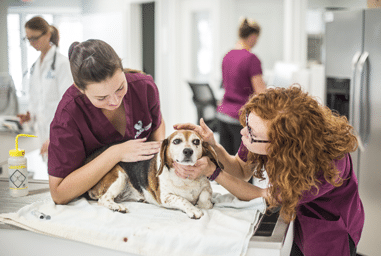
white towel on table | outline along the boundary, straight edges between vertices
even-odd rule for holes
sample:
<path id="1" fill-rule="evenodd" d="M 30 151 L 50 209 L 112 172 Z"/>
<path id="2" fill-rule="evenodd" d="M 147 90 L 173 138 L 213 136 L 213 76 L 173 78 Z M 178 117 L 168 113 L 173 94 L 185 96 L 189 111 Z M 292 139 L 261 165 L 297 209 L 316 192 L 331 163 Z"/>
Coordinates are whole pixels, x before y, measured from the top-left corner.
<path id="1" fill-rule="evenodd" d="M 186 214 L 178 210 L 167 209 L 150 204 L 131 202 L 123 202 L 131 212 L 125 214 L 114 212 L 102 206 L 97 205 L 97 201 L 87 201 L 84 197 L 65 205 L 55 205 L 52 200 L 42 201 L 25 206 L 15 213 L 0 214 L 0 221 L 42 234 L 74 240 L 107 248 L 142 255 L 166 256 L 175 255 L 189 256 L 210 255 L 222 256 L 245 255 L 249 241 L 253 234 L 255 225 L 258 221 L 260 213 L 265 213 L 266 204 L 264 198 L 258 198 L 247 202 L 241 201 L 230 194 L 213 194 L 214 207 L 209 210 L 203 210 L 204 214 L 199 220 L 189 219 Z M 31 213 L 35 210 L 51 216 L 51 220 L 39 219 Z"/>

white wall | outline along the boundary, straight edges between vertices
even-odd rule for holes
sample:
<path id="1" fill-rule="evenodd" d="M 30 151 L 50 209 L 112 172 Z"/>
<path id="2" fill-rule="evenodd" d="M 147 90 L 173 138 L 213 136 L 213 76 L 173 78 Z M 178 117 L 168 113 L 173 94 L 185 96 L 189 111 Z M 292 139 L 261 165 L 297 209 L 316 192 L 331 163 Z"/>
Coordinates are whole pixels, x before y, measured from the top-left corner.
<path id="1" fill-rule="evenodd" d="M 273 69 L 275 62 L 283 59 L 283 30 L 284 32 L 283 24 L 284 20 L 283 1 L 275 0 L 258 0 L 254 1 L 250 0 L 236 0 L 235 23 L 235 30 L 238 31 L 239 19 L 242 16 L 250 17 L 258 22 L 262 28 L 261 35 L 257 44 L 252 51 L 262 60 L 262 69 Z M 235 38 L 237 38 L 237 32 L 234 32 Z"/>
<path id="2" fill-rule="evenodd" d="M 8 73 L 8 64 L 7 35 L 7 3 L 4 1 L 0 1 L 0 72 L 3 72 Z"/>
<path id="3" fill-rule="evenodd" d="M 100 0 L 86 1 L 82 1 L 83 17 L 83 40 L 94 39 L 99 39 L 104 41 L 111 45 L 117 53 L 126 67 L 129 67 L 128 44 L 126 40 L 126 36 L 128 29 L 128 25 L 127 20 L 129 16 L 127 3 L 123 0 L 110 0 L 106 1 Z"/>
<path id="4" fill-rule="evenodd" d="M 308 7 L 309 9 L 313 9 L 331 7 L 335 7 L 352 9 L 367 8 L 367 0 L 308 0 Z"/>

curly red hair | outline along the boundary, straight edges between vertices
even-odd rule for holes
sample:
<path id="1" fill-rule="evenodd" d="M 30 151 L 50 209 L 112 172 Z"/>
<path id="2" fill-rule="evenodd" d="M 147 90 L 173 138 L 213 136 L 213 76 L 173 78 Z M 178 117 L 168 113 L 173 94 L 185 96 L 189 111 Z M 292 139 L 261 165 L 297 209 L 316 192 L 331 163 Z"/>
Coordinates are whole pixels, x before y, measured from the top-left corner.
<path id="1" fill-rule="evenodd" d="M 315 187 L 317 191 L 320 183 L 318 177 L 323 176 L 327 182 L 337 187 L 342 185 L 343 181 L 339 176 L 339 172 L 333 164 L 333 159 L 340 159 L 348 153 L 357 150 L 357 140 L 353 132 L 353 127 L 349 125 L 346 116 L 341 116 L 320 104 L 312 97 L 302 91 L 300 87 L 291 86 L 290 88 L 272 88 L 261 94 L 252 97 L 241 109 L 240 120 L 242 125 L 246 126 L 245 119 L 246 113 L 255 112 L 259 117 L 268 122 L 268 137 L 271 142 L 269 145 L 267 155 L 258 155 L 252 152 L 248 152 L 248 163 L 255 163 L 254 176 L 258 178 L 263 178 L 264 168 L 268 175 L 270 184 L 269 193 L 274 200 L 269 200 L 270 208 L 282 205 L 280 213 L 284 220 L 288 222 L 295 219 L 297 205 L 304 191 L 308 191 Z"/>

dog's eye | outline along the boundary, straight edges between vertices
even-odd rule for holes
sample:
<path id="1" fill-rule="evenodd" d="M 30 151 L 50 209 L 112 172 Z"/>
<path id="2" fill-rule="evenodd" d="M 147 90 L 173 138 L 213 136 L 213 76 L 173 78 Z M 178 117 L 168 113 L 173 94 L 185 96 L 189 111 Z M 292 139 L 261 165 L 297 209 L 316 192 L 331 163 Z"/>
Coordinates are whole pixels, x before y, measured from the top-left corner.
<path id="1" fill-rule="evenodd" d="M 173 141 L 173 145 L 174 143 L 176 145 L 181 143 L 183 141 L 180 139 L 176 139 Z"/>
<path id="2" fill-rule="evenodd" d="M 195 139 L 192 141 L 194 145 L 200 145 L 200 140 L 199 139 Z"/>

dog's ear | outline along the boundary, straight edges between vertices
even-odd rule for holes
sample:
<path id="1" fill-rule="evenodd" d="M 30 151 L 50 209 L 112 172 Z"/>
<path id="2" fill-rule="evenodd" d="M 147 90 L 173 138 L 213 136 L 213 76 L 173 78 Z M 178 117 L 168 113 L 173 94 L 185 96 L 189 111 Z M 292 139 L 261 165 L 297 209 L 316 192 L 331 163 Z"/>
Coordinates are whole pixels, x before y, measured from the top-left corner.
<path id="1" fill-rule="evenodd" d="M 162 145 L 161 143 L 160 156 L 160 160 L 161 162 L 158 170 L 156 176 L 159 176 L 162 172 L 165 164 L 166 165 L 168 169 L 167 158 L 167 154 L 166 152 L 168 147 L 169 141 L 168 137 L 167 139 L 163 140 Z"/>
<path id="2" fill-rule="evenodd" d="M 203 152 L 202 151 L 202 156 L 208 156 L 211 160 L 213 162 L 223 170 L 224 168 L 223 164 L 220 162 L 218 160 L 217 154 L 213 147 L 209 145 L 210 144 L 206 142 L 202 142 Z"/>
<path id="3" fill-rule="evenodd" d="M 209 145 L 210 144 L 206 142 L 202 142 L 203 152 L 202 151 L 202 156 L 207 156 L 211 158 L 212 159 L 218 160 L 217 159 L 217 155 L 213 147 Z"/>

